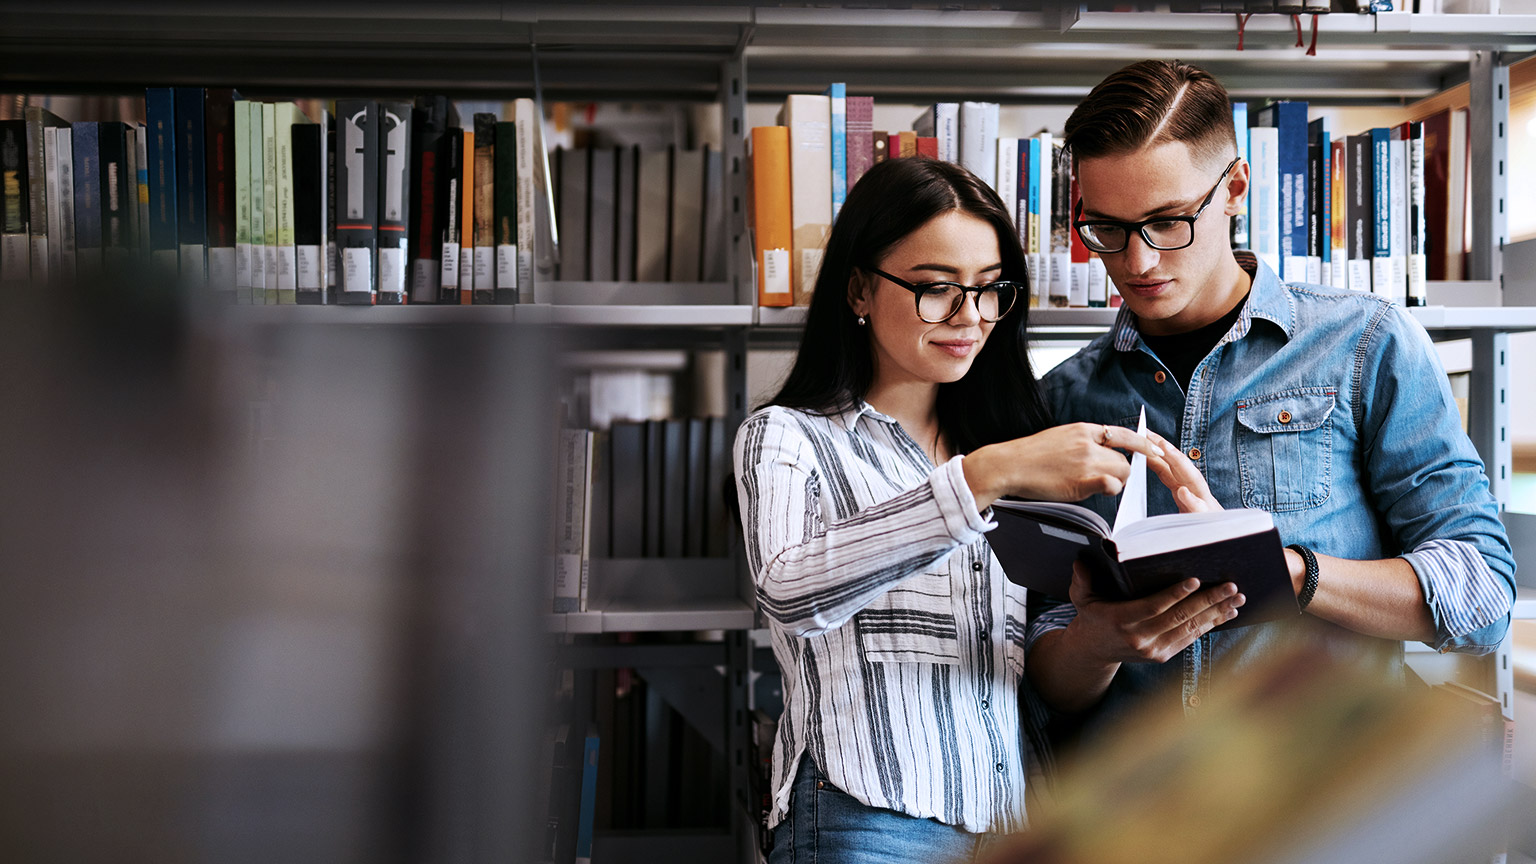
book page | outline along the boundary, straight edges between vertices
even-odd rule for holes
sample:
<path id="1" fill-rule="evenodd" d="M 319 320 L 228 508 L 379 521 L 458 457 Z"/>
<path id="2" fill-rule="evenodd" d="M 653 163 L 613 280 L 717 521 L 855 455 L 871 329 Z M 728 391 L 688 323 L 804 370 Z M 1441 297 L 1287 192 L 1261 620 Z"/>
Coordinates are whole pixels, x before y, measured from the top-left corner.
<path id="1" fill-rule="evenodd" d="M 1132 458 L 1129 477 L 1123 490 L 1117 511 L 1114 526 L 1116 533 L 1136 522 L 1146 518 L 1147 511 L 1146 498 L 1147 481 L 1146 457 L 1140 453 L 1135 453 Z M 1144 435 L 1147 431 L 1145 416 L 1145 406 L 1140 411 L 1137 432 Z"/>

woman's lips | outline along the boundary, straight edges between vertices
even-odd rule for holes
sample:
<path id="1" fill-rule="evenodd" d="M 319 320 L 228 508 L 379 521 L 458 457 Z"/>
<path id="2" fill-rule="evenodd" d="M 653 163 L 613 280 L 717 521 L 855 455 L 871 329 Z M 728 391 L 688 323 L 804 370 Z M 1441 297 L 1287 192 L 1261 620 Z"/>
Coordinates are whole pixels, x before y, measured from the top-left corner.
<path id="1" fill-rule="evenodd" d="M 949 340 L 945 341 L 934 341 L 932 344 L 953 356 L 958 358 L 962 358 L 968 356 L 974 348 L 976 343 L 972 340 Z"/>

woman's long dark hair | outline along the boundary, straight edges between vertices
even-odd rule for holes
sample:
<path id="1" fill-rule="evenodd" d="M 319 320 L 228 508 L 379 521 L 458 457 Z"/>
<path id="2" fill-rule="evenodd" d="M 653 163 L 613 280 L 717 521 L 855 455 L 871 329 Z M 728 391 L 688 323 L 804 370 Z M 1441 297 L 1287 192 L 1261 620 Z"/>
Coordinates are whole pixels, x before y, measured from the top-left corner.
<path id="1" fill-rule="evenodd" d="M 997 233 L 1002 266 L 1000 278 L 1029 285 L 1024 255 L 1013 224 L 996 192 L 968 171 L 951 163 L 925 158 L 899 158 L 873 165 L 850 191 L 829 236 L 795 363 L 780 391 L 767 403 L 826 415 L 852 409 L 862 401 L 873 381 L 873 353 L 868 327 L 858 325 L 846 297 L 855 268 L 868 272 L 898 243 L 936 217 L 955 210 L 985 220 Z M 1026 337 L 1028 297 L 1026 292 L 996 325 L 966 375 L 957 382 L 940 384 L 937 400 L 938 427 L 956 453 L 967 453 L 985 445 L 1032 434 L 1052 423 L 1029 363 Z"/>

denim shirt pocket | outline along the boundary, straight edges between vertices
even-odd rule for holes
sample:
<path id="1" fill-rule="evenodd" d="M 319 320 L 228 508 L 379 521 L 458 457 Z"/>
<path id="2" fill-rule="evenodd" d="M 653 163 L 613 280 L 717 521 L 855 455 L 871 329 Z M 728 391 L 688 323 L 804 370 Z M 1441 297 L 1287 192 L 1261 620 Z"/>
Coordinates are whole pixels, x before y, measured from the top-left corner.
<path id="1" fill-rule="evenodd" d="M 960 663 L 957 624 L 953 606 L 951 576 L 946 572 L 916 574 L 906 578 L 878 597 L 855 616 L 860 644 L 866 660 L 874 662 L 910 662 L 952 665 Z"/>
<path id="2" fill-rule="evenodd" d="M 1330 496 L 1333 443 L 1332 414 L 1336 404 L 1337 388 L 1320 386 L 1293 389 L 1237 400 L 1237 445 L 1243 506 L 1277 512 L 1304 510 L 1322 505 Z"/>

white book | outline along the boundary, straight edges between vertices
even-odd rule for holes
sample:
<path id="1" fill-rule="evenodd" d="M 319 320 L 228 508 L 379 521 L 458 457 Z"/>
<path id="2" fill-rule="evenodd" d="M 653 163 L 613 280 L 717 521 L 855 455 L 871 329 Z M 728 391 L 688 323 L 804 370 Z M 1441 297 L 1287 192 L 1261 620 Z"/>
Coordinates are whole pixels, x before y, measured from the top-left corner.
<path id="1" fill-rule="evenodd" d="M 813 293 L 832 219 L 831 207 L 830 98 L 823 95 L 796 94 L 788 96 L 779 115 L 778 125 L 788 126 L 790 141 L 791 207 L 792 232 L 791 255 L 792 285 L 795 305 L 807 305 Z"/>
<path id="2" fill-rule="evenodd" d="M 59 173 L 57 139 L 58 127 L 46 126 L 42 128 L 45 155 L 46 213 L 47 231 L 41 264 L 44 283 L 58 279 L 60 272 L 61 202 L 59 198 Z"/>
<path id="3" fill-rule="evenodd" d="M 593 454 L 593 433 L 589 430 L 562 429 L 559 435 L 559 452 L 557 456 L 556 538 L 553 611 L 559 613 L 585 611 L 583 588 L 587 581 L 591 521 Z"/>
<path id="4" fill-rule="evenodd" d="M 995 103 L 967 101 L 960 104 L 959 117 L 959 154 L 958 163 L 989 185 L 995 188 L 997 183 L 996 162 L 999 105 Z"/>
<path id="5" fill-rule="evenodd" d="M 76 253 L 72 128 L 61 128 L 56 131 L 56 144 L 58 156 L 59 193 L 60 207 L 59 278 L 65 284 L 71 284 L 76 278 Z"/>
<path id="6" fill-rule="evenodd" d="M 1278 129 L 1273 127 L 1253 127 L 1248 130 L 1250 162 L 1250 245 L 1256 256 L 1278 274 L 1281 270 L 1280 247 L 1279 171 L 1278 156 Z"/>
<path id="7" fill-rule="evenodd" d="M 1444 248 L 1439 253 L 1445 256 L 1445 278 L 1449 281 L 1461 281 L 1464 277 L 1463 267 L 1466 242 L 1469 187 L 1467 181 L 1469 163 L 1467 111 L 1462 108 L 1451 111 L 1448 153 L 1447 221 Z"/>
<path id="8" fill-rule="evenodd" d="M 1408 281 L 1408 225 L 1409 221 L 1408 174 L 1408 141 L 1394 136 L 1398 134 L 1394 127 L 1393 138 L 1389 145 L 1391 164 L 1390 229 L 1391 235 L 1391 298 L 1401 305 L 1406 305 Z"/>
<path id="9" fill-rule="evenodd" d="M 1053 190 L 1053 154 L 1057 151 L 1051 133 L 1041 133 L 1039 137 L 1039 155 L 1034 168 L 1039 179 L 1038 184 L 1039 189 L 1038 210 L 1032 212 L 1035 234 L 1036 255 L 1035 262 L 1037 266 L 1031 274 L 1038 307 L 1049 306 L 1050 270 L 1050 233 Z"/>
<path id="10" fill-rule="evenodd" d="M 994 187 L 1002 201 L 1005 210 L 1012 218 L 1016 216 L 1017 208 L 1017 199 L 1018 139 L 998 139 L 996 166 L 996 178 Z"/>
<path id="11" fill-rule="evenodd" d="M 263 104 L 258 102 L 248 102 L 249 120 L 249 159 L 247 180 L 250 198 L 250 235 L 251 239 L 250 266 L 251 271 L 250 302 L 256 305 L 266 304 L 267 271 L 266 218 L 266 197 L 264 135 L 265 112 Z"/>
<path id="12" fill-rule="evenodd" d="M 535 246 L 535 209 L 537 148 L 542 148 L 542 119 L 533 100 L 528 98 L 517 98 L 514 104 L 515 141 L 516 151 L 515 165 L 517 182 L 516 201 L 516 237 L 517 243 L 516 280 L 519 303 L 531 303 L 536 301 L 533 258 Z"/>
<path id="13" fill-rule="evenodd" d="M 955 102 L 940 102 L 929 106 L 914 121 L 912 125 L 913 131 L 919 136 L 936 138 L 938 158 L 944 161 L 957 162 L 959 154 L 959 124 L 960 104 Z M 786 125 L 781 121 L 778 125 Z"/>
<path id="14" fill-rule="evenodd" d="M 240 100 L 234 103 L 235 114 L 234 123 L 235 147 L 234 176 L 236 233 L 235 282 L 237 303 L 249 303 L 252 284 L 251 191 L 250 186 L 251 166 L 250 116 L 253 103 Z"/>

